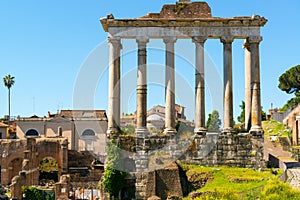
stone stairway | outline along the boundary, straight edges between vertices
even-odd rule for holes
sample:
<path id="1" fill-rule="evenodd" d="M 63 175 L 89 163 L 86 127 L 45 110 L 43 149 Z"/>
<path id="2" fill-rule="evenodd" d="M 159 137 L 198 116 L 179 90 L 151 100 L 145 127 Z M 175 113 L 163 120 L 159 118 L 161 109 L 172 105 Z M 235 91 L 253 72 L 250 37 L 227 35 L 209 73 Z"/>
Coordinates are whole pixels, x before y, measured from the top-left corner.
<path id="1" fill-rule="evenodd" d="M 287 180 L 286 182 L 290 184 L 293 188 L 300 190 L 300 168 L 296 168 L 292 169 L 287 169 L 286 174 L 287 172 Z"/>

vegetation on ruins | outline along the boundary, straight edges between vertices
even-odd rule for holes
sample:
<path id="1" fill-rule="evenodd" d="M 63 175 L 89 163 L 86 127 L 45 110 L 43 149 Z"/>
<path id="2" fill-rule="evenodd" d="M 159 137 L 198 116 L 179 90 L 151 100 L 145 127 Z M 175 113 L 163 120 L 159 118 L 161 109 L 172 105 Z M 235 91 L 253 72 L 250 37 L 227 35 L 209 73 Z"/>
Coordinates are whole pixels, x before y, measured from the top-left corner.
<path id="1" fill-rule="evenodd" d="M 121 134 L 128 135 L 134 135 L 135 133 L 135 126 L 130 124 L 125 127 L 121 129 Z"/>
<path id="2" fill-rule="evenodd" d="M 47 190 L 36 187 L 38 186 L 33 186 L 25 187 L 23 186 L 22 188 L 23 198 L 21 199 L 26 200 L 42 200 L 40 199 L 47 200 L 53 200 L 55 199 L 54 195 L 54 191 L 52 190 Z"/>
<path id="3" fill-rule="evenodd" d="M 14 77 L 9 74 L 10 75 L 6 75 L 3 79 L 3 81 L 6 88 L 7 86 L 8 90 L 8 121 L 10 121 L 10 90 L 13 85 L 14 85 L 15 81 L 14 79 L 16 78 Z"/>
<path id="4" fill-rule="evenodd" d="M 37 200 L 42 199 L 42 194 L 40 190 L 35 186 L 31 186 L 27 188 L 25 187 L 22 188 L 23 198 L 25 200 Z"/>
<path id="5" fill-rule="evenodd" d="M 216 110 L 213 110 L 211 114 L 209 114 L 208 119 L 206 123 L 206 127 L 208 131 L 214 131 L 219 132 L 221 127 L 221 120 L 219 114 L 220 113 Z"/>
<path id="6" fill-rule="evenodd" d="M 258 172 L 252 169 L 229 167 L 206 167 L 195 165 L 178 163 L 185 173 L 188 181 L 191 184 L 193 192 L 191 192 L 189 196 L 193 196 L 195 200 L 221 200 L 256 199 L 264 200 L 275 199 L 300 199 L 300 192 L 293 189 L 286 183 L 281 182 L 278 178 L 282 173 L 282 171 L 277 172 L 277 174 L 272 170 Z M 185 197 L 184 200 L 188 200 L 192 197 Z"/>
<path id="7" fill-rule="evenodd" d="M 277 179 L 271 179 L 266 185 L 260 196 L 260 199 L 263 200 L 279 200 L 286 199 L 295 200 L 299 200 L 300 198 L 300 191 L 298 190 L 293 189 L 288 183 L 284 183 Z"/>
<path id="8" fill-rule="evenodd" d="M 279 122 L 275 120 L 270 120 L 262 122 L 262 126 L 266 135 L 273 135 L 285 137 L 291 137 L 292 132 L 291 129 L 287 128 L 286 127 L 284 124 Z"/>
<path id="9" fill-rule="evenodd" d="M 279 78 L 279 83 L 278 87 L 283 91 L 289 94 L 294 94 L 295 96 L 289 100 L 287 102 L 282 108 L 281 110 L 285 112 L 288 108 L 296 106 L 300 103 L 300 64 L 289 69 L 282 74 Z"/>
<path id="10" fill-rule="evenodd" d="M 114 199 L 118 199 L 119 195 L 119 192 L 122 188 L 124 184 L 127 173 L 119 170 L 123 169 L 122 168 L 122 164 L 121 153 L 120 154 L 121 149 L 119 148 L 119 144 L 112 139 L 107 145 L 107 154 L 108 162 L 105 171 L 103 175 L 103 180 L 102 185 L 103 183 L 104 188 L 109 194 L 110 198 L 114 197 Z"/>
<path id="11" fill-rule="evenodd" d="M 41 162 L 40 161 L 39 170 L 42 172 L 57 172 L 58 170 L 58 164 L 56 160 L 55 159 L 47 158 L 43 158 Z"/>

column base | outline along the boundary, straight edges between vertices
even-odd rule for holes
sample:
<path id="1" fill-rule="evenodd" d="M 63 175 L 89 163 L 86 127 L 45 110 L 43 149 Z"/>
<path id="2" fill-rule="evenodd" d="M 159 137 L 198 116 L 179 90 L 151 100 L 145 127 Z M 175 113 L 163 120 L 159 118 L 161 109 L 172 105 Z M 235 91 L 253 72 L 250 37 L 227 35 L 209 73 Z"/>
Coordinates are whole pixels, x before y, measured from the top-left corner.
<path id="1" fill-rule="evenodd" d="M 137 128 L 136 131 L 136 137 L 139 138 L 147 138 L 149 136 L 149 132 L 147 128 L 145 127 L 139 127 L 141 128 Z"/>
<path id="2" fill-rule="evenodd" d="M 249 132 L 251 134 L 254 136 L 263 136 L 264 132 L 261 126 L 254 125 L 256 126 L 252 126 Z"/>
<path id="3" fill-rule="evenodd" d="M 194 129 L 194 133 L 197 135 L 201 135 L 205 136 L 207 132 L 207 129 L 203 127 L 199 127 L 201 128 L 196 128 Z"/>
<path id="4" fill-rule="evenodd" d="M 166 134 L 168 136 L 173 136 L 177 133 L 176 129 L 172 128 L 167 128 L 164 130 L 164 134 Z"/>
<path id="5" fill-rule="evenodd" d="M 223 135 L 227 135 L 236 133 L 234 129 L 231 127 L 227 127 L 223 129 L 222 133 Z"/>
<path id="6" fill-rule="evenodd" d="M 116 128 L 110 128 L 112 129 L 108 129 L 106 133 L 106 137 L 109 139 L 115 136 L 118 136 L 119 134 L 119 130 Z"/>

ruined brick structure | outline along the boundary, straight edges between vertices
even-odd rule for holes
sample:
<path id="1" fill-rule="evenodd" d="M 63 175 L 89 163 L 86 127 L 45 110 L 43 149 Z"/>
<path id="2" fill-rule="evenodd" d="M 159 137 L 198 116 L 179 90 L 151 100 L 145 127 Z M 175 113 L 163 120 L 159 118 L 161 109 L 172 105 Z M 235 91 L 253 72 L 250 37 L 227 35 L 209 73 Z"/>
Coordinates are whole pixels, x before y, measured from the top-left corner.
<path id="1" fill-rule="evenodd" d="M 21 199 L 21 187 L 24 186 L 38 185 L 39 179 L 39 165 L 42 159 L 46 157 L 50 157 L 56 160 L 58 164 L 58 174 L 59 176 L 64 173 L 67 173 L 68 167 L 68 148 L 67 150 L 68 143 L 67 139 L 63 138 L 26 138 L 28 139 L 12 140 L 0 140 L 0 149 L 1 155 L 0 159 L 1 173 L 1 184 L 5 185 L 12 184 L 12 198 Z"/>

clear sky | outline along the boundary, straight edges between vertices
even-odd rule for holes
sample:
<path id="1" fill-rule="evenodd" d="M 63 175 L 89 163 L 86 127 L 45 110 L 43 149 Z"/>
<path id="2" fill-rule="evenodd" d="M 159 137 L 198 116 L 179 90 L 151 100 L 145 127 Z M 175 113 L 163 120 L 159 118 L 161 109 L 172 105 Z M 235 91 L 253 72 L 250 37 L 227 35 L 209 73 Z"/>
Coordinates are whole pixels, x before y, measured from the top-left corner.
<path id="1" fill-rule="evenodd" d="M 164 1 L 158 0 L 129 0 L 125 1 L 115 0 L 90 0 L 86 1 L 72 0 L 45 0 L 41 1 L 33 0 L 20 1 L 14 0 L 0 0 L 0 77 L 10 74 L 15 77 L 15 84 L 12 89 L 11 104 L 12 116 L 30 116 L 34 114 L 41 116 L 47 115 L 47 111 L 55 112 L 59 109 L 73 109 L 74 92 L 79 87 L 78 78 L 84 74 L 82 70 L 91 55 L 95 57 L 99 51 L 99 60 L 103 60 L 108 56 L 106 40 L 107 36 L 98 20 L 110 13 L 114 14 L 115 18 L 134 18 L 144 15 L 149 12 L 159 12 L 163 4 L 177 2 L 173 0 Z M 270 109 L 272 102 L 274 107 L 280 107 L 291 97 L 278 89 L 278 78 L 285 70 L 300 63 L 299 41 L 300 29 L 300 0 L 281 1 L 243 0 L 230 0 L 222 1 L 210 0 L 206 2 L 211 6 L 213 16 L 224 17 L 261 15 L 268 19 L 268 23 L 262 29 L 263 41 L 260 46 L 262 103 L 264 110 Z M 235 116 L 240 113 L 239 105 L 244 97 L 244 56 L 242 46 L 243 40 L 235 40 L 233 48 L 234 110 Z M 107 72 L 98 77 L 93 96 L 95 100 L 93 109 L 107 109 Z M 206 53 L 222 75 L 222 45 L 219 40 L 211 40 L 206 43 Z M 0 89 L 0 117 L 8 113 L 7 102 L 7 90 L 2 83 Z M 122 60 L 123 75 L 127 66 L 136 66 L 136 53 L 128 53 L 127 59 Z M 163 100 L 161 93 L 157 101 L 152 97 L 157 95 L 154 91 L 164 91 L 160 88 L 148 91 L 152 96 L 149 100 L 149 105 L 162 104 Z M 155 50 L 149 61 L 164 64 L 163 50 L 160 54 Z M 131 92 L 129 99 L 126 103 L 131 104 L 128 109 L 123 106 L 123 112 L 133 112 L 135 107 L 134 96 Z M 176 50 L 181 51 L 183 44 L 179 40 L 176 44 Z M 180 66 L 184 62 L 177 58 L 176 63 Z M 178 67 L 178 73 L 186 73 Z M 95 66 L 102 65 L 103 61 L 99 61 Z M 210 112 L 213 105 L 206 110 Z M 84 109 L 92 107 L 80 106 Z M 125 48 L 126 40 L 122 46 Z"/>

